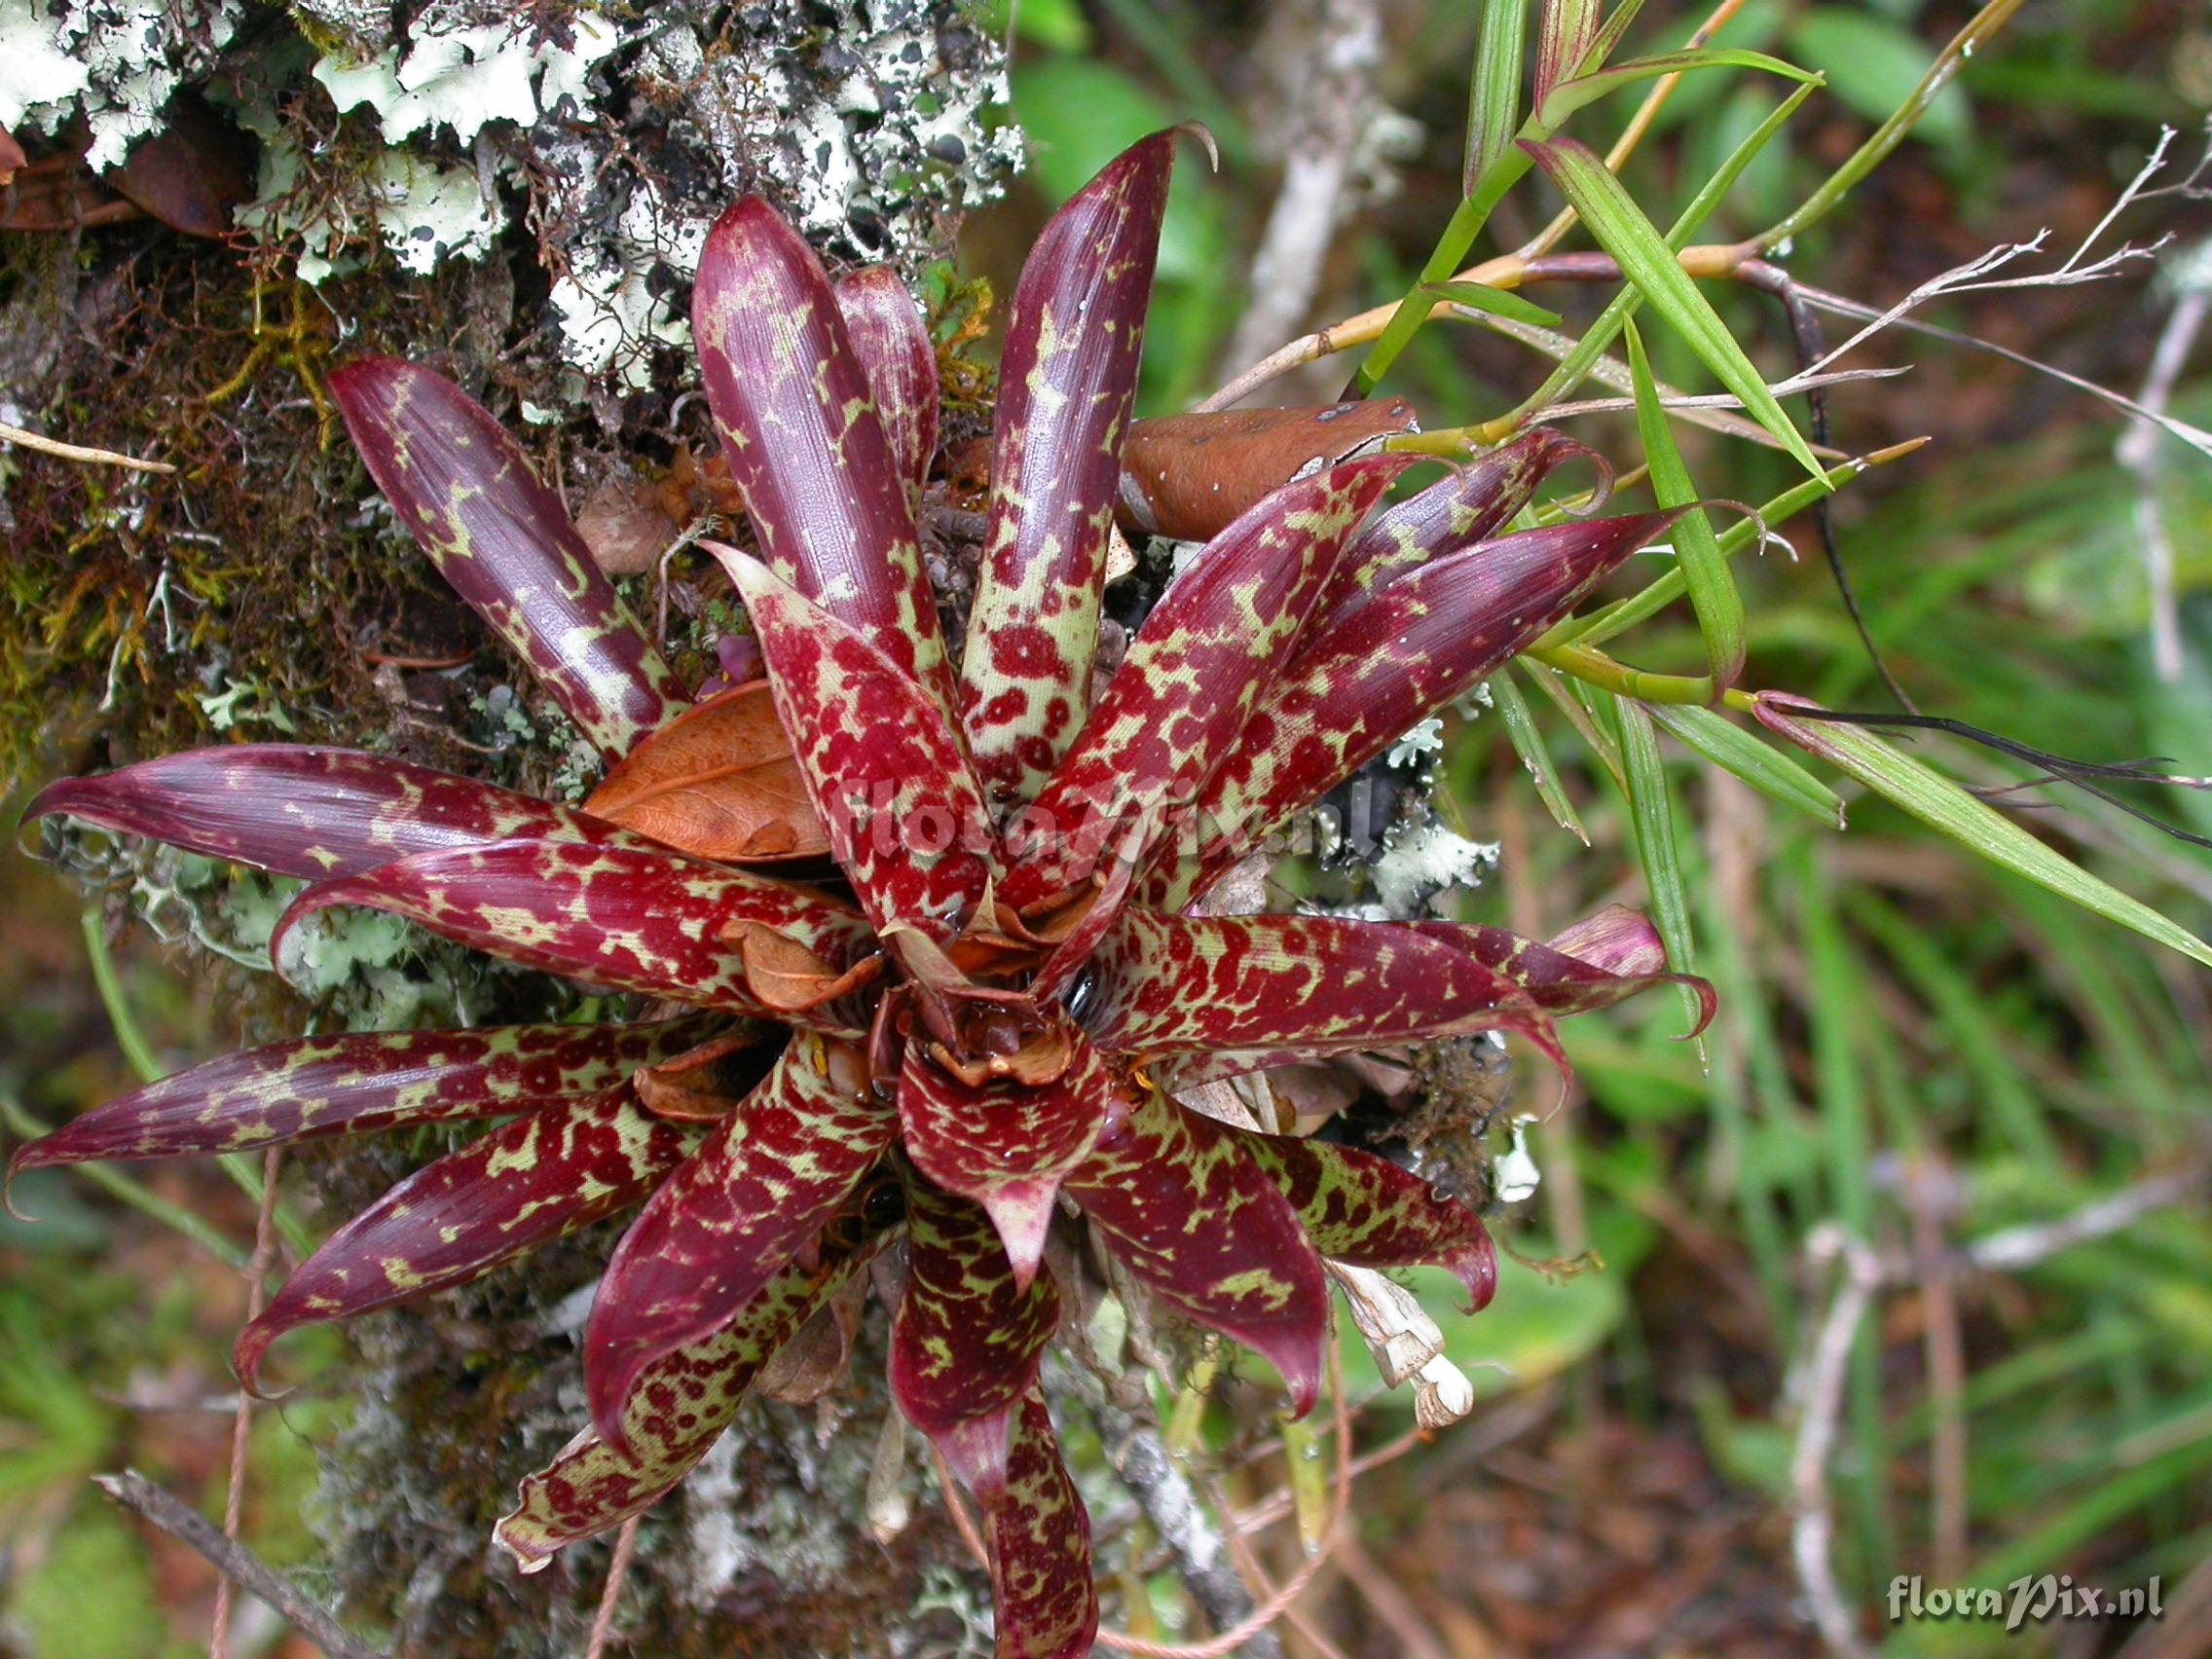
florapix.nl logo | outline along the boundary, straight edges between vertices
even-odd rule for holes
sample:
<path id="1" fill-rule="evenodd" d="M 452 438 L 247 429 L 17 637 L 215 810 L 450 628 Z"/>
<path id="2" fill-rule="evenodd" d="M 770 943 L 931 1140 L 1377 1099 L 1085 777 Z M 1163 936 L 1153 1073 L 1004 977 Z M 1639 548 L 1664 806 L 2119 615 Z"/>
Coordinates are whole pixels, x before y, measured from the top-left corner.
<path id="1" fill-rule="evenodd" d="M 2118 1590 L 2078 1583 L 2071 1574 L 2023 1575 L 2001 1586 L 1928 1586 L 1920 1575 L 1894 1577 L 1889 1584 L 1886 1608 L 1889 1622 L 1960 1620 L 2000 1623 L 2007 1632 L 2058 1620 L 2158 1618 L 2163 1612 L 2160 1579 L 2155 1575 L 2144 1584 Z"/>

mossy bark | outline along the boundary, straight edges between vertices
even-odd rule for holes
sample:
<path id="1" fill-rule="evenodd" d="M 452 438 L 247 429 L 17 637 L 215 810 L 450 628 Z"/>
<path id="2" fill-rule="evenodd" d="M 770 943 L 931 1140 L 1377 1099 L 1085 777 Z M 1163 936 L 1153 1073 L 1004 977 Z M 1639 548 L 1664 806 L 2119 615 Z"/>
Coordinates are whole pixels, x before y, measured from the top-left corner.
<path id="1" fill-rule="evenodd" d="M 551 793 L 581 781 L 571 735 L 390 522 L 331 418 L 320 376 L 344 356 L 381 350 L 430 361 L 487 399 L 575 499 L 601 478 L 714 450 L 682 352 L 659 349 L 644 385 L 578 378 L 551 308 L 547 258 L 621 213 L 622 193 L 595 187 L 537 197 L 493 256 L 408 278 L 371 252 L 366 270 L 307 288 L 274 250 L 188 240 L 149 222 L 55 234 L 0 233 L 0 418 L 83 444 L 173 461 L 174 475 L 136 474 L 11 453 L 0 509 L 10 565 L 0 588 L 0 768 L 12 783 L 241 737 L 368 747 Z M 315 1521 L 344 1618 L 403 1655 L 570 1656 L 579 1653 L 608 1571 L 608 1545 L 583 1546 L 525 1580 L 489 1542 L 521 1474 L 545 1461 L 584 1419 L 575 1341 L 581 1297 L 616 1234 L 608 1227 L 424 1306 L 358 1321 L 344 1369 L 314 1384 L 357 1400 L 350 1425 L 326 1448 Z M 866 1485 L 886 1402 L 873 1320 L 844 1380 L 813 1408 L 752 1403 L 696 1479 L 645 1518 L 615 1623 L 615 1653 L 816 1655 L 975 1651 L 989 1597 L 933 1503 L 888 1547 L 862 1529 Z M 842 259 L 887 256 L 910 271 L 945 252 L 954 217 L 942 191 L 903 203 L 842 156 L 839 179 L 805 177 L 810 146 L 747 157 L 717 148 L 745 129 L 705 84 L 657 81 L 694 50 L 726 89 L 748 75 L 811 76 L 826 107 L 853 73 L 854 30 L 904 29 L 940 55 L 952 102 L 978 101 L 999 62 L 954 4 L 666 8 L 594 73 L 595 110 L 498 135 L 499 157 L 535 179 L 576 179 L 580 145 L 618 149 L 633 172 L 694 204 L 764 187 Z M 72 873 L 105 886 L 118 911 L 158 890 L 167 932 L 237 944 L 249 891 L 147 849 L 103 850 L 81 840 L 64 845 Z M 455 953 L 414 944 L 376 970 L 411 981 L 413 1016 L 520 1017 L 573 995 L 530 977 L 464 968 Z M 334 1217 L 349 1213 L 439 1148 L 427 1139 L 302 1152 L 295 1164 Z M 265 977 L 224 964 L 220 981 L 247 1039 L 295 1030 L 306 1012 Z M 280 16 L 227 59 L 229 70 L 296 75 L 300 41 Z M 691 614 L 710 601 L 679 580 L 670 612 L 671 655 L 703 676 Z M 856 155 L 916 141 L 890 105 L 845 128 Z M 302 104 L 358 161 L 377 140 L 307 86 Z M 326 4 L 293 18 L 318 51 L 336 26 Z M 357 985 L 337 987 L 326 1020 L 366 1008 Z M 977 129 L 965 134 L 966 163 L 1006 143 Z M 388 27 L 388 11 L 341 7 L 356 27 Z M 557 199 L 581 218 L 556 225 L 535 210 Z M 563 416 L 526 427 L 523 403 Z M 947 158 L 940 108 L 928 138 Z"/>

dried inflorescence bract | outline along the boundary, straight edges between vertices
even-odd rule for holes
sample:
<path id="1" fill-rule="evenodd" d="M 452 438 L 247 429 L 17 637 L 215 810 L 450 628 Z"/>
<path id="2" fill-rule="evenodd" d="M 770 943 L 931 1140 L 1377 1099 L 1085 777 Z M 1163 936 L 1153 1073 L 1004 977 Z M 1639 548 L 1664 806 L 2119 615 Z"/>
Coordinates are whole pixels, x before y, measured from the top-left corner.
<path id="1" fill-rule="evenodd" d="M 756 200 L 731 207 L 709 239 L 693 308 L 705 383 L 760 556 L 715 548 L 744 597 L 767 679 L 694 704 L 593 565 L 572 526 L 491 417 L 437 375 L 392 360 L 358 362 L 330 381 L 362 457 L 410 532 L 615 768 L 578 808 L 367 755 L 278 745 L 192 752 L 53 787 L 35 807 L 312 881 L 277 932 L 327 905 L 373 905 L 507 961 L 696 1011 L 644 1023 L 307 1038 L 219 1059 L 119 1099 L 18 1153 L 14 1167 L 232 1150 L 405 1124 L 492 1119 L 500 1124 L 410 1177 L 305 1262 L 237 1346 L 246 1382 L 277 1334 L 458 1283 L 592 1221 L 642 1205 L 605 1272 L 583 1340 L 591 1425 L 523 1491 L 497 1536 L 528 1567 L 638 1513 L 684 1478 L 776 1350 L 895 1237 L 905 1245 L 889 1361 L 898 1407 L 935 1442 L 987 1517 L 1002 1655 L 1087 1652 L 1097 1620 L 1087 1524 L 1037 1384 L 1059 1310 L 1047 1235 L 1081 1225 L 1158 1304 L 1265 1354 L 1303 1412 L 1315 1397 L 1328 1320 L 1323 1267 L 1445 1266 L 1483 1303 L 1494 1264 L 1477 1216 L 1372 1154 L 1227 1124 L 1180 1103 L 1174 1090 L 1291 1062 L 1511 1027 L 1555 1052 L 1550 1022 L 1668 977 L 1642 918 L 1613 911 L 1548 946 L 1479 926 L 1198 912 L 1238 856 L 1527 645 L 1668 521 L 1645 514 L 1494 535 L 1574 445 L 1541 430 L 1397 505 L 1381 504 L 1401 459 L 1345 461 L 1272 491 L 1221 531 L 1162 598 L 1094 700 L 1093 645 L 1172 139 L 1161 133 L 1121 156 L 1050 224 L 1013 300 L 992 454 L 990 519 L 963 651 L 949 650 L 917 546 L 914 506 L 935 449 L 936 373 L 919 318 L 897 285 L 869 273 L 833 285 L 799 236 Z"/>

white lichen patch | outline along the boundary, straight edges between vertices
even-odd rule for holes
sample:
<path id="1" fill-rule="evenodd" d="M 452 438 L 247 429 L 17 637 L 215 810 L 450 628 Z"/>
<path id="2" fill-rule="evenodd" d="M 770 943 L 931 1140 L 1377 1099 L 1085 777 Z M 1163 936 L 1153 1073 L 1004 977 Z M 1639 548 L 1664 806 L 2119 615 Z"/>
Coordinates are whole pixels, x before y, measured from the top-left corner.
<path id="1" fill-rule="evenodd" d="M 64 34 L 62 22 L 31 0 L 0 0 L 0 126 L 13 129 L 36 110 L 40 125 L 50 130 L 59 118 L 54 112 L 62 110 L 89 86 L 90 66 L 67 50 L 75 37 Z"/>
<path id="2" fill-rule="evenodd" d="M 299 185 L 304 159 L 290 137 L 278 133 L 263 145 L 256 201 L 239 212 L 240 227 L 264 241 L 290 241 L 298 248 L 296 274 L 311 285 L 360 268 L 360 245 L 373 231 L 405 272 L 427 276 L 444 258 L 480 259 L 493 248 L 509 220 L 498 197 L 487 198 L 475 169 L 443 166 L 401 149 L 383 152 L 364 171 L 354 198 L 312 199 L 315 204 L 303 210 Z"/>
<path id="3" fill-rule="evenodd" d="M 529 389 L 537 408 L 560 421 L 587 402 L 610 422 L 609 396 L 644 389 L 676 369 L 687 337 L 683 304 L 708 225 L 740 193 L 764 193 L 835 259 L 890 260 L 911 276 L 942 251 L 950 215 L 993 199 L 1020 165 L 1020 132 L 989 113 L 1007 101 L 1003 51 L 959 10 L 915 0 L 863 0 L 830 9 L 802 0 L 758 0 L 736 18 L 697 0 L 635 9 L 520 9 L 493 0 L 416 0 L 389 10 L 348 0 L 301 0 L 292 14 L 313 47 L 296 55 L 241 35 L 242 0 L 175 8 L 165 0 L 0 0 L 0 123 L 15 130 L 87 129 L 93 168 L 114 166 L 139 138 L 162 129 L 178 92 L 199 92 L 261 141 L 257 193 L 236 215 L 249 244 L 277 252 L 311 284 L 394 259 L 408 277 L 529 246 L 546 276 L 549 364 Z"/>
<path id="4" fill-rule="evenodd" d="M 485 197 L 475 170 L 446 166 L 395 150 L 381 158 L 368 180 L 376 199 L 376 222 L 382 240 L 405 270 L 426 276 L 442 258 L 480 259 L 492 248 L 507 218 L 498 200 Z"/>
<path id="5" fill-rule="evenodd" d="M 1429 756 L 1441 754 L 1443 748 L 1442 719 L 1437 717 L 1428 717 L 1407 731 L 1395 742 L 1385 756 L 1385 763 L 1393 768 L 1420 765 Z"/>
<path id="6" fill-rule="evenodd" d="M 654 346 L 689 344 L 689 324 L 651 282 L 657 268 L 695 272 L 710 221 L 673 209 L 649 181 L 640 180 L 617 219 L 612 237 L 582 250 L 551 290 L 550 303 L 562 320 L 562 352 L 565 360 L 587 376 L 611 375 L 624 388 L 635 389 L 650 385 Z"/>
<path id="7" fill-rule="evenodd" d="M 1497 843 L 1475 842 L 1433 821 L 1405 829 L 1392 837 L 1370 870 L 1376 899 L 1388 917 L 1416 916 L 1435 894 L 1452 889 L 1469 889 L 1477 887 L 1500 855 Z"/>
<path id="8" fill-rule="evenodd" d="M 385 138 L 395 142 L 444 128 L 466 146 L 492 122 L 530 127 L 569 98 L 580 105 L 586 98 L 588 70 L 614 50 L 619 40 L 613 25 L 595 12 L 579 11 L 567 18 L 566 44 L 521 17 L 483 22 L 456 5 L 434 5 L 414 22 L 408 40 L 363 61 L 327 54 L 313 70 L 343 113 L 365 104 L 375 112 Z"/>
<path id="9" fill-rule="evenodd" d="M 25 126 L 50 133 L 81 116 L 90 134 L 86 163 L 97 172 L 122 165 L 136 140 L 163 128 L 166 105 L 180 87 L 203 71 L 236 33 L 241 13 L 233 0 L 192 7 L 190 26 L 179 26 L 165 0 L 90 0 L 54 7 L 31 0 L 0 0 L 0 125 L 12 129 Z"/>

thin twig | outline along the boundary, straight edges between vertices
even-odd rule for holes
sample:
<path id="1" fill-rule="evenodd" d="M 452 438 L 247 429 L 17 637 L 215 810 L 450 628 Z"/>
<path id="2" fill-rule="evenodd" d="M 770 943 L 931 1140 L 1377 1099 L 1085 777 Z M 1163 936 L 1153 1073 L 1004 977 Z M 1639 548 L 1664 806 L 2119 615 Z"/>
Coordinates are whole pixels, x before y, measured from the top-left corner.
<path id="1" fill-rule="evenodd" d="M 1974 1269 L 1986 1272 L 2011 1272 L 2033 1266 L 2064 1249 L 2119 1232 L 2157 1210 L 2171 1206 L 2202 1191 L 2206 1177 L 2203 1169 L 2190 1166 L 2143 1181 L 2050 1222 L 2025 1224 L 1988 1235 L 1966 1248 L 1963 1260 Z"/>
<path id="2" fill-rule="evenodd" d="M 1846 1368 L 1860 1326 L 1879 1289 L 1979 1272 L 2011 1272 L 2031 1267 L 2074 1245 L 2109 1235 L 2202 1191 L 2207 1172 L 2194 1165 L 2151 1177 L 2057 1219 L 2002 1230 L 1960 1249 L 1932 1256 L 1930 1252 L 1881 1254 L 1830 1222 L 1813 1230 L 1806 1251 L 1816 1265 L 1841 1261 L 1842 1275 L 1791 1391 L 1800 1399 L 1800 1417 L 1789 1468 L 1793 1510 L 1792 1554 L 1799 1580 L 1824 1642 L 1840 1659 L 1860 1659 L 1867 1650 L 1841 1597 L 1831 1558 L 1832 1514 L 1825 1474 L 1842 1406 Z"/>
<path id="3" fill-rule="evenodd" d="M 262 1600 L 331 1659 L 385 1659 L 379 1653 L 349 1635 L 328 1612 L 246 1548 L 224 1535 L 197 1512 L 135 1470 L 127 1469 L 119 1474 L 92 1476 L 93 1483 L 115 1500 L 201 1555 L 228 1578 Z"/>
<path id="4" fill-rule="evenodd" d="M 2133 473 L 2137 482 L 2135 515 L 2150 596 L 2150 631 L 2155 671 L 2162 683 L 2179 683 L 2185 667 L 2178 614 L 2174 552 L 2159 498 L 2161 457 L 2157 419 L 2138 416 L 2128 426 L 2116 448 L 2116 459 Z M 2194 282 L 2183 291 L 2159 335 L 2137 403 L 2154 417 L 2165 414 L 2178 377 L 2212 309 L 2212 290 Z"/>
<path id="5" fill-rule="evenodd" d="M 247 1325 L 259 1317 L 265 1306 L 267 1276 L 277 1253 L 274 1212 L 282 1147 L 271 1146 L 265 1154 L 262 1176 L 262 1198 L 257 1219 L 254 1250 L 244 1272 L 247 1282 Z M 254 1399 L 250 1390 L 240 1387 L 234 1420 L 224 1522 L 224 1536 L 236 1543 L 240 1530 L 248 1441 Z M 227 1659 L 233 1584 L 227 1576 L 218 1582 L 209 1643 L 209 1659 Z"/>
<path id="6" fill-rule="evenodd" d="M 1789 1470 L 1795 1516 L 1791 1530 L 1792 1557 L 1816 1625 L 1827 1649 L 1845 1659 L 1860 1659 L 1867 1650 L 1842 1599 L 1831 1557 L 1832 1515 L 1825 1471 L 1840 1414 L 1847 1365 L 1861 1322 L 1882 1278 L 1879 1262 L 1871 1248 L 1828 1223 L 1814 1233 L 1807 1248 L 1816 1261 L 1842 1259 L 1843 1277 L 1821 1324 L 1802 1378 L 1802 1409 Z"/>
<path id="7" fill-rule="evenodd" d="M 1936 1580 L 1944 1583 L 1962 1582 L 1969 1556 L 1969 1466 L 1968 1422 L 1964 1404 L 1967 1365 L 1956 1288 L 1940 1265 L 1944 1250 L 1944 1196 L 1950 1184 L 1948 1172 L 1922 1154 L 1907 1166 L 1904 1193 L 1911 1211 L 1916 1278 L 1925 1317 L 1924 1347 L 1933 1426 L 1930 1441 L 1931 1561 Z"/>
<path id="8" fill-rule="evenodd" d="M 634 1555 L 640 1524 L 643 1514 L 631 1516 L 622 1526 L 616 1536 L 601 1600 L 589 1633 L 584 1659 L 603 1659 L 624 1585 Z"/>
<path id="9" fill-rule="evenodd" d="M 109 464 L 146 473 L 169 475 L 177 471 L 176 466 L 170 463 L 141 460 L 110 451 L 66 443 L 0 422 L 0 442 L 13 443 L 24 448 L 60 459 L 87 463 Z"/>
<path id="10" fill-rule="evenodd" d="M 1330 1514 L 1314 1553 L 1264 1602 L 1243 1619 L 1205 1641 L 1193 1644 L 1160 1644 L 1101 1629 L 1096 1645 L 1138 1655 L 1143 1659 L 1221 1659 L 1241 1649 L 1249 1656 L 1280 1651 L 1269 1629 L 1323 1569 L 1344 1535 L 1350 1505 L 1350 1458 L 1345 1454 L 1349 1442 L 1348 1406 L 1345 1396 L 1339 1349 L 1332 1339 L 1324 1346 L 1339 1456 L 1335 1460 Z"/>

